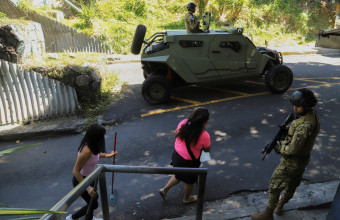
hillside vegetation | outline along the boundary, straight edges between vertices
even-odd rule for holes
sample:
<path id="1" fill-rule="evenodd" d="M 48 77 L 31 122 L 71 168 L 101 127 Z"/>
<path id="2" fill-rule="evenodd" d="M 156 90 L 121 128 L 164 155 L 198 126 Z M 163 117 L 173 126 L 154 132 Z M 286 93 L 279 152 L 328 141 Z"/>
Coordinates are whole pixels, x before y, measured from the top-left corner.
<path id="1" fill-rule="evenodd" d="M 224 24 L 228 24 L 233 27 L 244 27 L 244 33 L 250 37 L 256 45 L 264 45 L 265 39 L 270 45 L 281 46 L 289 44 L 301 44 L 315 41 L 315 37 L 320 29 L 331 29 L 334 23 L 334 10 L 331 5 L 323 5 L 322 2 L 306 0 L 200 0 L 195 0 L 198 6 L 196 14 L 200 19 L 204 11 L 212 11 L 212 16 L 211 29 L 218 29 Z M 144 24 L 147 28 L 147 36 L 158 31 L 173 29 L 185 29 L 184 17 L 188 0 L 127 0 L 123 1 L 119 0 L 78 0 L 73 2 L 82 9 L 83 13 L 74 16 L 70 16 L 65 23 L 88 34 L 99 38 L 103 40 L 112 47 L 115 53 L 129 53 L 130 47 L 135 29 L 138 24 Z"/>

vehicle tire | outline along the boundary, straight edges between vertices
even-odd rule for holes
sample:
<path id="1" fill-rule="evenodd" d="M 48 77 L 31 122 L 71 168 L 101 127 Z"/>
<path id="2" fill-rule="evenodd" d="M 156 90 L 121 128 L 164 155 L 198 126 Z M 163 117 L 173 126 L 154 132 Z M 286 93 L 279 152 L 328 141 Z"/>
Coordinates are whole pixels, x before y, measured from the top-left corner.
<path id="1" fill-rule="evenodd" d="M 145 80 L 142 85 L 142 94 L 145 100 L 150 104 L 159 104 L 167 102 L 169 100 L 171 93 L 171 86 L 168 80 L 164 77 L 160 75 L 152 75 L 145 79 Z"/>
<path id="2" fill-rule="evenodd" d="M 279 64 L 274 66 L 269 70 L 265 76 L 265 82 L 266 86 L 271 92 L 276 93 L 278 94 L 283 93 L 289 89 L 293 81 L 293 74 L 289 67 L 286 66 L 281 64 Z"/>
<path id="3" fill-rule="evenodd" d="M 132 43 L 131 48 L 131 50 L 130 50 L 132 54 L 137 55 L 139 54 L 143 43 L 146 32 L 146 26 L 145 26 L 141 24 L 137 26 Z"/>

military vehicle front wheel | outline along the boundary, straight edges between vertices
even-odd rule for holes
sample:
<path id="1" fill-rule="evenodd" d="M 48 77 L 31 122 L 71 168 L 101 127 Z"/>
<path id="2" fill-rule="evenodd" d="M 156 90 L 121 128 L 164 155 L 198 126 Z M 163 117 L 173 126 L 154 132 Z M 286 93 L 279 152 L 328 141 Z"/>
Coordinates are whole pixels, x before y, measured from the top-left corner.
<path id="1" fill-rule="evenodd" d="M 141 24 L 137 26 L 134 36 L 131 46 L 131 50 L 130 50 L 132 54 L 137 55 L 140 53 L 141 48 L 144 41 L 144 39 L 146 32 L 146 26 L 145 26 Z"/>
<path id="2" fill-rule="evenodd" d="M 266 73 L 265 78 L 265 82 L 266 86 L 271 92 L 276 93 L 278 94 L 283 93 L 289 89 L 293 81 L 293 74 L 289 67 L 279 64 L 274 66 Z"/>
<path id="3" fill-rule="evenodd" d="M 150 104 L 159 104 L 167 102 L 169 100 L 171 93 L 171 86 L 168 80 L 164 77 L 160 75 L 152 75 L 145 79 L 145 80 L 142 85 L 142 94 L 145 100 Z"/>

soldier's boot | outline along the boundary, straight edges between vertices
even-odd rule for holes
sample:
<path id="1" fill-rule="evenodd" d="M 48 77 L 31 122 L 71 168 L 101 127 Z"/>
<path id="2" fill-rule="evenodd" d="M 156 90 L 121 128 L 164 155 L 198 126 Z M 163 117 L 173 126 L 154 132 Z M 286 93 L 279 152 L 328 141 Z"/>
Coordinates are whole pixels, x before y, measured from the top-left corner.
<path id="1" fill-rule="evenodd" d="M 266 208 L 264 211 L 265 212 L 256 213 L 252 214 L 251 217 L 254 220 L 274 220 L 273 213 L 273 209 L 271 209 L 267 207 Z"/>
<path id="2" fill-rule="evenodd" d="M 274 211 L 276 214 L 276 215 L 281 216 L 283 215 L 283 207 L 285 203 L 283 197 L 281 197 Z"/>

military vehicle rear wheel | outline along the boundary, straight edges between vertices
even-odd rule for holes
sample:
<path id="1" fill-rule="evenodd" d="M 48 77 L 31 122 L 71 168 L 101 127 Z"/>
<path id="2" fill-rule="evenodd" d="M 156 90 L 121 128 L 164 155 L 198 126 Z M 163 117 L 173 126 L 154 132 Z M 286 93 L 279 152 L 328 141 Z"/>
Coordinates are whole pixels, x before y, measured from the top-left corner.
<path id="1" fill-rule="evenodd" d="M 141 24 L 137 26 L 132 43 L 131 48 L 131 50 L 130 50 L 132 54 L 137 55 L 139 54 L 143 43 L 146 32 L 146 26 L 145 26 Z"/>
<path id="2" fill-rule="evenodd" d="M 142 85 L 142 94 L 145 100 L 150 104 L 159 104 L 167 102 L 169 100 L 171 92 L 171 86 L 168 80 L 164 77 L 160 75 L 152 75 L 145 79 L 145 80 Z"/>
<path id="3" fill-rule="evenodd" d="M 279 64 L 274 66 L 266 73 L 265 78 L 265 82 L 266 86 L 271 92 L 276 93 L 278 94 L 283 93 L 289 89 L 293 81 L 293 74 L 289 67 Z"/>

